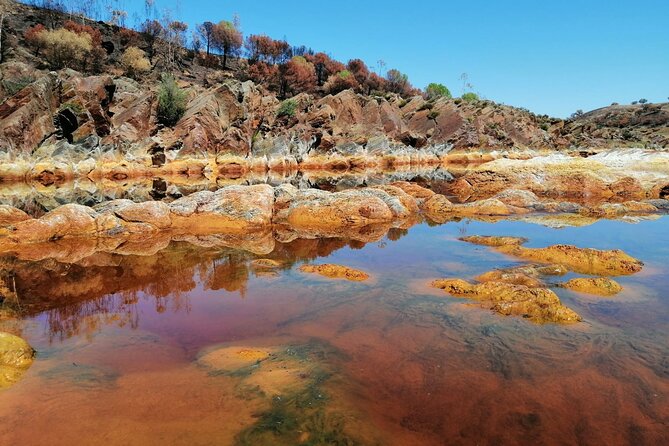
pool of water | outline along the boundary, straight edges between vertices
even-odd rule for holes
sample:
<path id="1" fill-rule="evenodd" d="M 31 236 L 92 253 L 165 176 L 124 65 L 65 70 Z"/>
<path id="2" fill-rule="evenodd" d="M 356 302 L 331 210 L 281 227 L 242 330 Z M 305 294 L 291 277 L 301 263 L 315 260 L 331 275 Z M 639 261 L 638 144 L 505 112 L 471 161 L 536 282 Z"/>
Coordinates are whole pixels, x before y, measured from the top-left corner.
<path id="1" fill-rule="evenodd" d="M 514 221 L 491 223 L 469 221 L 392 230 L 381 239 L 370 243 L 340 239 L 302 240 L 276 244 L 273 253 L 260 256 L 234 249 L 197 247 L 177 242 L 153 255 L 98 255 L 69 264 L 55 260 L 32 261 L 4 256 L 0 268 L 18 292 L 4 303 L 20 312 L 21 319 L 0 321 L 0 330 L 20 334 L 38 351 L 36 361 L 18 384 L 0 392 L 0 445 L 140 444 L 343 444 L 397 445 L 542 444 L 669 444 L 669 265 L 669 217 L 634 224 L 603 220 L 589 226 L 558 229 Z M 499 316 L 473 301 L 453 298 L 429 286 L 431 279 L 446 277 L 471 278 L 489 270 L 523 263 L 517 259 L 457 240 L 464 235 L 522 235 L 536 248 L 560 242 L 601 249 L 622 249 L 646 263 L 639 274 L 616 278 L 625 291 L 609 299 L 554 288 L 564 303 L 585 319 L 574 325 L 538 325 L 521 318 Z M 340 264 L 366 271 L 372 277 L 366 282 L 334 281 L 299 272 L 299 266 L 306 262 Z M 267 360 L 234 365 L 224 359 L 228 351 L 241 355 L 270 352 Z M 282 267 L 269 271 L 252 267 L 258 257 L 275 259 Z"/>

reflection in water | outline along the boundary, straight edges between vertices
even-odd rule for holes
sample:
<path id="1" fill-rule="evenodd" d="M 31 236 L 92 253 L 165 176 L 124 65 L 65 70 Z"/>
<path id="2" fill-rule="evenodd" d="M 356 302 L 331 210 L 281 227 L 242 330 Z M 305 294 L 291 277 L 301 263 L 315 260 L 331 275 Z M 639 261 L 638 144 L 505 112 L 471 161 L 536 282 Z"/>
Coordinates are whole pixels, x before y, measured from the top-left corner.
<path id="1" fill-rule="evenodd" d="M 668 285 L 665 262 L 669 251 L 668 218 L 632 225 L 602 221 L 590 227 L 556 230 L 515 222 L 451 224 L 390 230 L 381 240 L 303 239 L 275 243 L 272 252 L 260 254 L 220 247 L 204 248 L 178 242 L 149 255 L 97 253 L 68 263 L 68 256 L 32 261 L 5 256 L 0 273 L 19 302 L 4 302 L 22 315 L 21 332 L 38 350 L 37 360 L 22 382 L 0 396 L 0 439 L 37 445 L 48 431 L 59 445 L 105 437 L 109 444 L 153 444 L 158 437 L 167 444 L 358 444 L 666 444 L 669 439 L 669 346 L 665 343 L 669 303 L 661 297 Z M 473 278 L 488 270 L 524 263 L 487 249 L 456 240 L 463 232 L 528 237 L 532 247 L 565 242 L 602 249 L 620 248 L 647 263 L 639 275 L 619 278 L 624 291 L 609 300 L 555 288 L 561 299 L 586 319 L 578 325 L 536 325 L 519 318 L 504 318 L 428 287 L 432 278 L 450 276 Z M 316 259 L 369 271 L 376 279 L 367 283 L 328 281 L 297 272 L 299 264 Z M 202 365 L 207 353 L 218 349 L 256 359 L 237 367 Z M 254 267 L 255 259 L 276 261 L 275 275 Z M 296 346 L 310 346 L 306 355 L 285 357 Z M 259 350 L 272 352 L 274 361 L 247 353 Z M 14 329 L 0 321 L 0 330 Z"/>
<path id="2" fill-rule="evenodd" d="M 385 184 L 397 181 L 410 181 L 443 183 L 451 181 L 453 177 L 448 171 L 440 167 L 429 167 L 422 169 L 408 167 L 404 170 L 383 170 L 365 169 L 348 171 L 274 172 L 261 173 L 251 172 L 241 177 L 227 178 L 190 177 L 142 178 L 115 181 L 110 179 L 96 181 L 80 179 L 60 184 L 16 183 L 0 184 L 0 205 L 10 205 L 21 209 L 34 217 L 39 217 L 59 206 L 70 203 L 92 206 L 104 202 L 119 199 L 129 199 L 136 202 L 155 201 L 164 201 L 169 202 L 196 192 L 207 190 L 213 191 L 229 185 L 244 185 L 267 184 L 274 186 L 289 183 L 301 189 L 314 188 L 333 192 L 354 188 Z"/>

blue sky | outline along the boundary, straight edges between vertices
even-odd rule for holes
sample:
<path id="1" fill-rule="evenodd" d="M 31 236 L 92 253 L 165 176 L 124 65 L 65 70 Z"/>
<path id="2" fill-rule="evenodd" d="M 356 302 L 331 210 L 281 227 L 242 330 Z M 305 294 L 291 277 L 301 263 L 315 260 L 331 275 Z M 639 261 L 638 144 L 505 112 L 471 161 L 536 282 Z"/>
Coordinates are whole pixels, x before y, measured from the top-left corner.
<path id="1" fill-rule="evenodd" d="M 627 103 L 643 97 L 653 102 L 667 101 L 669 96 L 669 0 L 566 0 L 555 2 L 540 0 L 462 0 L 369 1 L 361 0 L 314 1 L 156 0 L 158 8 L 178 8 L 181 19 L 192 25 L 206 20 L 217 21 L 239 14 L 243 34 L 265 33 L 275 38 L 285 38 L 293 45 L 306 45 L 344 61 L 358 57 L 365 60 L 372 69 L 381 58 L 389 68 L 396 68 L 408 74 L 413 84 L 421 88 L 431 82 L 445 83 L 455 95 L 462 91 L 461 73 L 466 72 L 475 91 L 489 99 L 560 117 L 566 116 L 578 109 L 591 110 L 614 102 Z M 143 11 L 143 2 L 124 0 L 126 9 Z"/>

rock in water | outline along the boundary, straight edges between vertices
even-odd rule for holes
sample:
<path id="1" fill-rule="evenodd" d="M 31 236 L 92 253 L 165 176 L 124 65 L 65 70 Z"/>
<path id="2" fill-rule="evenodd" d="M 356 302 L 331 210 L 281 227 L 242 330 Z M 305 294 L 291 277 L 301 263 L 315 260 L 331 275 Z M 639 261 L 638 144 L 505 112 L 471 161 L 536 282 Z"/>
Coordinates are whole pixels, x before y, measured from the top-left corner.
<path id="1" fill-rule="evenodd" d="M 599 277 L 601 278 L 580 278 L 572 279 L 561 285 L 565 288 L 582 293 L 604 296 L 612 296 L 617 294 L 623 290 L 622 286 L 616 282 L 608 278 Z"/>
<path id="2" fill-rule="evenodd" d="M 460 279 L 441 279 L 433 282 L 432 286 L 443 290 L 456 297 L 464 297 L 481 301 L 489 305 L 492 310 L 499 314 L 521 316 L 538 323 L 572 323 L 581 321 L 581 317 L 572 310 L 563 305 L 558 297 L 553 291 L 543 288 L 531 288 L 526 286 L 499 282 L 488 282 L 480 284 L 473 284 Z"/>
<path id="3" fill-rule="evenodd" d="M 300 271 L 308 273 L 314 273 L 325 277 L 339 279 L 345 279 L 351 281 L 364 281 L 368 279 L 369 275 L 362 271 L 339 265 L 331 264 L 324 264 L 320 265 L 304 265 L 300 267 Z"/>
<path id="4" fill-rule="evenodd" d="M 21 338 L 8 333 L 0 332 L 0 389 L 9 387 L 19 381 L 23 375 L 32 364 L 35 352 L 29 344 Z"/>
<path id="5" fill-rule="evenodd" d="M 555 245 L 544 248 L 528 248 L 521 246 L 526 240 L 521 238 L 513 237 L 471 236 L 461 238 L 462 241 L 481 245 L 490 246 L 503 253 L 529 260 L 542 263 L 557 264 L 563 265 L 571 271 L 583 274 L 606 276 L 630 275 L 639 272 L 643 267 L 643 262 L 630 256 L 621 250 L 600 250 L 588 248 L 581 248 L 570 245 Z"/>

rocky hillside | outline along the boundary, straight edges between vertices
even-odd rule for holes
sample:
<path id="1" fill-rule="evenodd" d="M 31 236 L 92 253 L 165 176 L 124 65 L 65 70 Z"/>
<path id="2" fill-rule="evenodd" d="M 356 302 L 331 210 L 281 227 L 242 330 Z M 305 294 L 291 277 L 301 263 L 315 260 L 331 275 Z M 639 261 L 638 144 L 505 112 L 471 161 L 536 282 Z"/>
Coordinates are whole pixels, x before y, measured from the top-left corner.
<path id="1" fill-rule="evenodd" d="M 335 95 L 300 94 L 282 102 L 263 87 L 237 78 L 237 72 L 205 68 L 192 60 L 184 60 L 176 73 L 180 86 L 188 92 L 187 111 L 173 128 L 161 127 L 156 118 L 156 94 L 161 65 L 155 64 L 154 71 L 137 80 L 124 77 L 118 66 L 122 45 L 117 27 L 97 23 L 108 58 L 101 74 L 89 75 L 68 69 L 51 72 L 48 64 L 28 48 L 24 36 L 25 31 L 36 24 L 67 19 L 53 14 L 20 4 L 16 13 L 8 17 L 5 58 L 0 67 L 0 148 L 14 156 L 48 158 L 65 155 L 74 157 L 113 151 L 134 156 L 152 156 L 160 163 L 173 158 L 224 154 L 265 156 L 292 150 L 297 145 L 302 152 L 351 154 L 361 149 L 379 154 L 397 147 L 428 148 L 437 147 L 460 150 L 504 151 L 515 149 L 557 150 L 564 149 L 589 150 L 606 147 L 636 146 L 669 147 L 669 105 L 614 106 L 588 113 L 571 122 L 533 114 L 529 111 L 482 100 L 443 99 L 428 101 L 421 96 L 405 99 L 395 94 L 366 96 L 347 89 Z M 279 113 L 287 101 L 291 101 L 291 113 Z"/>

